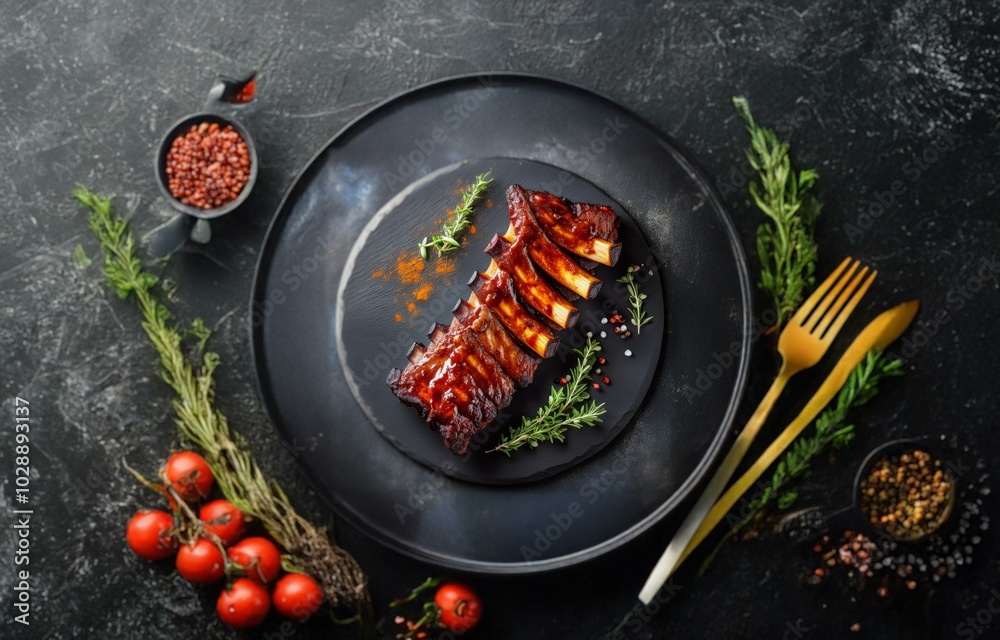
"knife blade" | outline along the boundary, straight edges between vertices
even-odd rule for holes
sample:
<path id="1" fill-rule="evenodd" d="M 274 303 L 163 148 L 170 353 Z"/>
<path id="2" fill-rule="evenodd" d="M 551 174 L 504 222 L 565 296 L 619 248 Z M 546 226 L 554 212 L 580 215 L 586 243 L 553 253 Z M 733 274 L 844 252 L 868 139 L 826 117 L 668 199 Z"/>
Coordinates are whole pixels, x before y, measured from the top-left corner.
<path id="1" fill-rule="evenodd" d="M 758 459 L 730 488 L 713 506 L 685 549 L 677 563 L 678 567 L 687 557 L 722 520 L 750 486 L 774 463 L 791 443 L 818 415 L 837 394 L 855 368 L 871 349 L 883 350 L 894 341 L 909 327 L 919 307 L 919 300 L 914 300 L 896 306 L 880 314 L 865 327 L 846 350 L 818 390 L 795 419 L 761 455 Z M 639 597 L 645 602 L 651 600 L 663 584 L 651 574 Z"/>

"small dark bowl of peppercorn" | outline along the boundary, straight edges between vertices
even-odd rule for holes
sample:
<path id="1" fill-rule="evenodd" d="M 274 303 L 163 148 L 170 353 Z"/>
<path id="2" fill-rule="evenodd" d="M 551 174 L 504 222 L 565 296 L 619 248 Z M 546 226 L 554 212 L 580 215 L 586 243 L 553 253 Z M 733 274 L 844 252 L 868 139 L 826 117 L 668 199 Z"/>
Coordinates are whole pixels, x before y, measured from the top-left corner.
<path id="1" fill-rule="evenodd" d="M 856 477 L 854 506 L 868 529 L 903 543 L 917 543 L 942 530 L 952 514 L 956 499 L 955 480 L 944 459 L 931 443 L 920 440 L 894 440 L 877 447 L 865 458 Z"/>
<path id="2" fill-rule="evenodd" d="M 217 114 L 200 113 L 187 116 L 172 125 L 160 141 L 155 160 L 155 170 L 160 190 L 171 206 L 179 211 L 197 218 L 210 219 L 219 217 L 235 210 L 248 198 L 257 178 L 258 166 L 255 144 L 248 131 L 237 121 Z"/>

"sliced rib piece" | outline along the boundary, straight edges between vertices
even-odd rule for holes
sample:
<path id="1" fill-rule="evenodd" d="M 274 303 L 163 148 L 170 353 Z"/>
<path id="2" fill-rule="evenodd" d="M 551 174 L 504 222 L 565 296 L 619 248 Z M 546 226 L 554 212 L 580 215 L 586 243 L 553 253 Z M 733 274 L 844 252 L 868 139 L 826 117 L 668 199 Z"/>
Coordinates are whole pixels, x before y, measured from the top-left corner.
<path id="1" fill-rule="evenodd" d="M 407 358 L 410 363 L 415 363 L 421 359 L 425 352 L 425 348 L 423 344 L 415 342 L 410 348 L 406 355 Z"/>
<path id="2" fill-rule="evenodd" d="M 550 193 L 525 191 L 532 211 L 539 225 L 547 236 L 558 245 L 585 259 L 611 266 L 617 262 L 621 251 L 621 244 L 616 242 L 618 217 L 610 207 L 603 207 L 598 205 L 576 204 Z"/>
<path id="3" fill-rule="evenodd" d="M 496 270 L 506 271 L 513 276 L 515 292 L 523 302 L 554 323 L 559 328 L 570 328 L 575 325 L 579 317 L 579 310 L 572 306 L 567 299 L 539 276 L 529 258 L 527 244 L 522 237 L 512 242 L 496 234 L 485 250 L 494 260 L 486 274 L 492 276 Z"/>
<path id="4" fill-rule="evenodd" d="M 618 230 L 620 219 L 614 209 L 607 206 L 582 203 L 571 203 L 571 209 L 578 220 L 586 222 L 597 236 L 612 243 L 618 243 Z"/>
<path id="5" fill-rule="evenodd" d="M 403 370 L 393 369 L 387 379 L 388 386 L 401 401 L 417 409 L 424 418 L 439 431 L 447 446 L 456 454 L 464 453 L 471 437 L 496 417 L 498 411 L 509 405 L 514 389 L 513 381 L 506 375 L 500 365 L 479 342 L 476 333 L 461 326 L 444 329 L 439 325 L 431 332 L 432 340 L 420 359 L 407 365 Z"/>
<path id="6" fill-rule="evenodd" d="M 559 342 L 554 333 L 537 319 L 518 302 L 515 295 L 512 276 L 505 271 L 499 270 L 492 276 L 487 276 L 479 271 L 474 274 L 468 283 L 473 292 L 470 302 L 473 306 L 481 304 L 489 308 L 509 331 L 526 346 L 543 358 L 554 355 Z"/>
<path id="7" fill-rule="evenodd" d="M 486 307 L 482 305 L 474 307 L 465 301 L 460 301 L 453 311 L 454 315 L 452 326 L 459 325 L 475 333 L 480 344 L 490 353 L 517 388 L 523 388 L 529 385 L 540 362 L 539 358 L 525 352 L 505 329 L 493 313 Z"/>
<path id="8" fill-rule="evenodd" d="M 507 239 L 512 242 L 521 239 L 527 243 L 528 252 L 534 264 L 557 282 L 576 294 L 588 299 L 595 297 L 600 289 L 601 281 L 583 268 L 554 244 L 541 229 L 531 210 L 525 190 L 516 184 L 507 189 L 507 200 L 513 233 L 508 230 Z"/>

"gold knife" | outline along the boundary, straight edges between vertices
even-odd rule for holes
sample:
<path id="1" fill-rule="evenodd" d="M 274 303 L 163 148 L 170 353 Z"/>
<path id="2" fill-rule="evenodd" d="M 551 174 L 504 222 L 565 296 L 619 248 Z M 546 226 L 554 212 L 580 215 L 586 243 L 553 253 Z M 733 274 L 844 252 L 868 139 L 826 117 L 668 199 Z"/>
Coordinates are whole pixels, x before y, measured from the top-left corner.
<path id="1" fill-rule="evenodd" d="M 790 444 L 816 417 L 837 394 L 855 368 L 872 348 L 883 350 L 900 336 L 910 325 L 919 307 L 919 300 L 913 300 L 889 309 L 878 316 L 864 328 L 847 349 L 819 389 L 795 419 L 764 452 L 747 472 L 716 502 L 687 546 L 679 561 L 678 566 L 719 523 L 745 492 L 744 487 L 750 487 L 773 464 Z"/>

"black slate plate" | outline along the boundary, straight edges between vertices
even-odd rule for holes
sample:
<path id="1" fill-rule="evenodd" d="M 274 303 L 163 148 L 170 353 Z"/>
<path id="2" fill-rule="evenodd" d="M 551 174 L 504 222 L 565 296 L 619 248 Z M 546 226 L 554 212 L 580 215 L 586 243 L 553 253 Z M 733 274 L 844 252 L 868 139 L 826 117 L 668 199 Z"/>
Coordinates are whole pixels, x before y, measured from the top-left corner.
<path id="1" fill-rule="evenodd" d="M 706 180 L 660 132 L 613 101 L 572 85 L 530 76 L 496 75 L 450 79 L 415 89 L 378 106 L 345 128 L 303 170 L 276 213 L 261 250 L 251 301 L 252 348 L 262 400 L 278 428 L 320 492 L 349 521 L 393 547 L 419 558 L 461 569 L 506 573 L 540 571 L 579 562 L 624 544 L 672 511 L 702 478 L 718 454 L 743 390 L 750 346 L 750 291 L 745 260 L 730 222 Z M 665 301 L 665 335 L 651 389 L 630 424 L 599 453 L 553 477 L 527 485 L 489 486 L 459 480 L 417 463 L 378 433 L 354 398 L 338 353 L 335 301 L 348 254 L 371 218 L 405 187 L 445 166 L 491 158 L 524 159 L 559 167 L 597 187 L 632 216 L 648 242 L 659 267 Z"/>
<path id="2" fill-rule="evenodd" d="M 373 217 L 353 247 L 344 268 L 337 299 L 337 351 L 354 396 L 374 427 L 407 455 L 433 469 L 454 478 L 487 484 L 509 484 L 535 481 L 555 474 L 597 452 L 617 435 L 637 410 L 653 380 L 663 335 L 663 289 L 650 249 L 637 226 L 620 205 L 590 183 L 550 164 L 507 158 L 485 158 L 443 167 L 408 186 Z M 413 342 L 428 343 L 426 335 L 434 322 L 449 324 L 455 302 L 469 297 L 468 279 L 476 271 L 485 271 L 491 259 L 483 251 L 495 233 L 505 233 L 509 220 L 504 194 L 507 185 L 516 183 L 533 190 L 551 189 L 570 200 L 614 207 L 622 222 L 618 231 L 623 253 L 614 268 L 599 266 L 594 272 L 604 283 L 596 299 L 574 301 L 581 319 L 573 329 L 556 333 L 561 339 L 558 353 L 540 365 L 532 385 L 516 392 L 510 405 L 499 418 L 474 437 L 465 455 L 455 457 L 413 409 L 399 403 L 384 382 L 390 369 L 406 365 L 405 353 Z M 584 344 L 588 332 L 603 344 L 602 356 L 608 360 L 591 395 L 607 409 L 600 426 L 570 432 L 564 444 L 522 450 L 509 458 L 497 452 L 489 453 L 509 427 L 519 425 L 521 416 L 533 416 L 545 402 L 555 379 L 566 375 L 578 358 L 572 351 Z M 489 170 L 494 181 L 474 213 L 475 233 L 466 235 L 463 250 L 421 262 L 417 252 L 418 241 L 440 229 L 443 213 L 457 202 L 456 189 Z M 623 341 L 609 324 L 600 323 L 616 311 L 627 317 L 627 295 L 624 285 L 615 282 L 633 264 L 646 266 L 634 275 L 646 293 L 645 310 L 655 321 Z M 404 282 L 395 266 L 398 261 L 414 261 L 425 270 Z"/>

